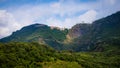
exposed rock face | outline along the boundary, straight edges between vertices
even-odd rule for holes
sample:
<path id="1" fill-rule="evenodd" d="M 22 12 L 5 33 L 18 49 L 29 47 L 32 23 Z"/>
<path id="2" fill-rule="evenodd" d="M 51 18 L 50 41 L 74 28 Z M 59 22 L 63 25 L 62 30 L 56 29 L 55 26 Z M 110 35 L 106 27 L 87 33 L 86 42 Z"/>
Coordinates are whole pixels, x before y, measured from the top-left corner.
<path id="1" fill-rule="evenodd" d="M 82 36 L 86 34 L 90 31 L 91 24 L 80 23 L 82 24 L 77 24 L 71 28 L 68 34 L 71 38 L 77 38 Z"/>

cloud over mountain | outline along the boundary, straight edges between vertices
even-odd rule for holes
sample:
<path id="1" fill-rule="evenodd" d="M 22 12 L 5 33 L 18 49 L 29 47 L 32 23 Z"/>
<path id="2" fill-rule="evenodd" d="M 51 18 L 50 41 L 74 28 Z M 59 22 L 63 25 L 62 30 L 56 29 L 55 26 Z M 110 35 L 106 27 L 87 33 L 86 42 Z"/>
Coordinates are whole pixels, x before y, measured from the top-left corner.
<path id="1" fill-rule="evenodd" d="M 14 31 L 20 28 L 20 24 L 16 21 L 12 14 L 11 14 L 4 10 L 0 10 L 0 38 L 2 38 L 9 35 Z"/>

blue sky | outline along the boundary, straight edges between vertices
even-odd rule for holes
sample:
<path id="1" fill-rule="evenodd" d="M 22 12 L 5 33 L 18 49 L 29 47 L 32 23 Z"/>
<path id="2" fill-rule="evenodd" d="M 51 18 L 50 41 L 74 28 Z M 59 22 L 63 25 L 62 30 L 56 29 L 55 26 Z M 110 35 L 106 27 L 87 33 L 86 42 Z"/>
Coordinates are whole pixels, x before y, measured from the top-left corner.
<path id="1" fill-rule="evenodd" d="M 74 25 L 78 23 L 82 23 L 84 21 L 86 23 L 92 23 L 94 21 L 103 17 L 105 17 L 114 13 L 118 11 L 120 11 L 120 0 L 0 0 L 0 38 L 2 38 L 9 35 L 14 31 L 18 30 L 24 26 L 36 23 L 45 24 L 51 26 L 55 26 L 63 28 L 70 28 Z"/>

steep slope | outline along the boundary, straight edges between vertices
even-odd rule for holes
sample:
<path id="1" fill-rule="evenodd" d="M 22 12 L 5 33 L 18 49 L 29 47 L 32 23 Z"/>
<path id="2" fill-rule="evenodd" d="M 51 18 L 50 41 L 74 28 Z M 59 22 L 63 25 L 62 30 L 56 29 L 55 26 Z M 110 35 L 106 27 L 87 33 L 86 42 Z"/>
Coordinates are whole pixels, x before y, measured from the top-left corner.
<path id="1" fill-rule="evenodd" d="M 32 25 L 26 26 L 22 28 L 22 29 L 15 32 L 13 32 L 13 34 L 0 40 L 0 42 L 13 42 L 11 41 L 16 42 L 14 41 L 19 42 L 17 41 L 21 42 L 19 41 L 24 42 L 29 42 L 36 41 L 34 42 L 44 43 L 49 45 L 55 48 L 61 49 L 60 48 L 59 46 L 61 45 L 60 42 L 64 41 L 65 37 L 66 39 L 67 29 L 63 30 L 57 29 L 56 28 L 52 29 L 48 26 L 43 24 L 34 24 Z"/>
<path id="2" fill-rule="evenodd" d="M 89 49 L 89 45 L 88 45 L 90 41 L 90 37 L 92 37 L 90 35 L 91 31 L 90 33 L 91 29 L 91 24 L 81 23 L 79 24 L 77 24 L 70 29 L 67 35 L 67 39 L 65 41 L 65 45 L 68 47 L 64 47 L 68 49 L 68 50 L 79 51 L 88 51 Z M 69 40 L 70 40 L 70 41 L 69 42 Z M 67 43 L 66 44 L 66 42 L 67 42 Z"/>
<path id="3" fill-rule="evenodd" d="M 115 45 L 116 48 L 120 48 L 119 44 L 120 45 L 119 41 L 120 43 L 120 12 L 118 12 L 116 13 L 111 15 L 107 17 L 97 20 L 91 24 L 78 24 L 72 27 L 68 33 L 69 36 L 73 39 L 72 43 L 69 44 L 73 47 L 71 48 L 75 48 L 75 50 L 80 51 L 82 50 L 83 51 L 95 50 L 96 51 L 105 51 L 106 47 L 107 49 L 106 45 L 111 45 L 107 47 L 111 49 Z"/>
<path id="4" fill-rule="evenodd" d="M 106 51 L 106 49 L 110 50 L 114 49 L 115 51 L 119 51 L 120 52 L 119 50 L 120 46 L 120 11 L 116 13 L 109 16 L 105 18 L 103 18 L 94 22 L 93 21 L 92 28 L 92 44 L 94 45 L 95 51 L 100 51 L 98 50 L 102 51 Z"/>
<path id="5" fill-rule="evenodd" d="M 96 40 L 100 38 L 104 40 L 107 39 L 105 40 L 112 38 L 120 38 L 120 12 L 118 12 L 116 13 L 111 15 L 105 18 L 103 18 L 94 22 L 93 22 L 92 26 L 92 30 L 95 41 Z"/>
<path id="6" fill-rule="evenodd" d="M 77 24 L 70 29 L 68 35 L 72 38 L 82 37 L 83 35 L 87 35 L 89 33 L 91 26 L 91 24 L 81 23 L 79 24 Z"/>

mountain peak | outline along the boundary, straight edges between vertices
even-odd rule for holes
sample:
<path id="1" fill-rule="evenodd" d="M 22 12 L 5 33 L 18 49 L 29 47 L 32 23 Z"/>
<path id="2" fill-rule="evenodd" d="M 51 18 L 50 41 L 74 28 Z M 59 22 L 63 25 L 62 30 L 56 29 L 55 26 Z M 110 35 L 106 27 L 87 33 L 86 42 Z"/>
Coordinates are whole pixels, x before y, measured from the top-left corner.
<path id="1" fill-rule="evenodd" d="M 48 25 L 36 23 L 28 26 L 39 27 L 46 26 Z"/>

